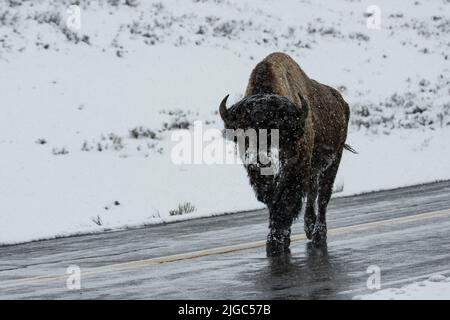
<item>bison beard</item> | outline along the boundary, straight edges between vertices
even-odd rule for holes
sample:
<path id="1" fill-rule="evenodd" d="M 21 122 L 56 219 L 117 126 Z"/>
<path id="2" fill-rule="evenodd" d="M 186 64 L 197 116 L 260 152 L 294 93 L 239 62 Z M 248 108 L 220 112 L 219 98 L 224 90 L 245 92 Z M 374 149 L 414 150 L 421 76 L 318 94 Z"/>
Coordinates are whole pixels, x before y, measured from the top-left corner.
<path id="1" fill-rule="evenodd" d="M 349 115 L 349 109 L 347 104 L 336 90 L 308 78 L 295 61 L 284 53 L 273 53 L 257 65 L 251 74 L 245 97 L 227 110 L 226 104 L 228 96 L 224 98 L 219 108 L 226 129 L 279 130 L 279 156 L 280 168 L 278 174 L 273 176 L 261 175 L 260 164 L 245 164 L 249 179 L 258 199 L 266 204 L 269 210 L 269 232 L 267 240 L 267 255 L 276 255 L 289 251 L 291 227 L 293 222 L 298 216 L 302 208 L 303 199 L 307 199 L 304 220 L 304 227 L 306 235 L 315 245 L 326 243 L 326 208 L 331 196 L 333 184 L 339 165 L 343 149 L 349 147 L 345 144 Z M 316 214 L 316 199 L 319 206 Z"/>

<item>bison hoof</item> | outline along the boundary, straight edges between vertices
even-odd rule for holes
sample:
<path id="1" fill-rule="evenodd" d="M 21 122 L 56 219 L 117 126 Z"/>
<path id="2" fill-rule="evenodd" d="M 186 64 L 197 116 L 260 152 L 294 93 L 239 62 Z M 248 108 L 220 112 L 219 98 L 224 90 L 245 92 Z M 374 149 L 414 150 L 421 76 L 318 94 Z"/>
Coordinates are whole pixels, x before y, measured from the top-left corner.
<path id="1" fill-rule="evenodd" d="M 327 237 L 327 229 L 326 224 L 322 223 L 317 223 L 314 228 L 314 230 L 312 234 L 312 241 L 315 246 L 319 246 L 325 243 L 326 243 Z"/>
<path id="2" fill-rule="evenodd" d="M 307 239 L 311 240 L 314 230 L 315 224 L 315 220 L 316 220 L 315 216 L 306 216 L 305 214 L 304 221 L 304 229 Z"/>
<path id="3" fill-rule="evenodd" d="M 267 256 L 278 256 L 285 253 L 289 253 L 290 252 L 289 248 L 290 244 L 290 230 L 287 230 L 283 231 L 271 231 L 268 236 L 266 248 Z"/>

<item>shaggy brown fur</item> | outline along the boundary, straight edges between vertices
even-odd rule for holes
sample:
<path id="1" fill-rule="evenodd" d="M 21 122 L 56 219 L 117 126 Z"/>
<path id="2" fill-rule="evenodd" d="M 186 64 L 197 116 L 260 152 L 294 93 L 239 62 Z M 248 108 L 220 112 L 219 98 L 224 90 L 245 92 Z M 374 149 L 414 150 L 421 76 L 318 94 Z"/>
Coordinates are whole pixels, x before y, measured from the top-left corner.
<path id="1" fill-rule="evenodd" d="M 257 65 L 251 74 L 244 99 L 237 103 L 227 110 L 224 102 L 220 109 L 226 128 L 242 128 L 269 129 L 278 128 L 280 132 L 280 154 L 281 170 L 278 177 L 261 176 L 257 166 L 246 165 L 250 181 L 259 200 L 267 204 L 270 214 L 270 231 L 267 242 L 268 254 L 274 254 L 288 250 L 290 242 L 290 227 L 301 210 L 303 197 L 307 199 L 304 220 L 305 234 L 316 244 L 326 241 L 326 208 L 330 199 L 334 180 L 338 169 L 345 143 L 349 118 L 349 107 L 337 90 L 309 78 L 292 58 L 283 53 L 272 53 Z M 318 210 L 317 216 L 314 208 L 317 198 Z"/>

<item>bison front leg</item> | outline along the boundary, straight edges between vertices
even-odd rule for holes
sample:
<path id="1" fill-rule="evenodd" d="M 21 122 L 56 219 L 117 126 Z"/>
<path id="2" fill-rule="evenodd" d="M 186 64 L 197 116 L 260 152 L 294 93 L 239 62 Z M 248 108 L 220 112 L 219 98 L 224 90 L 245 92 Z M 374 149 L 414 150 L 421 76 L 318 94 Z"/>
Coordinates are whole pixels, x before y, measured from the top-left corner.
<path id="1" fill-rule="evenodd" d="M 270 220 L 269 225 L 270 230 L 267 239 L 267 256 L 274 256 L 283 253 L 289 252 L 291 228 L 293 221 L 297 216 L 301 209 L 302 203 L 302 194 L 298 185 L 287 184 L 282 191 L 278 191 L 278 197 L 277 201 L 273 202 L 269 205 Z"/>

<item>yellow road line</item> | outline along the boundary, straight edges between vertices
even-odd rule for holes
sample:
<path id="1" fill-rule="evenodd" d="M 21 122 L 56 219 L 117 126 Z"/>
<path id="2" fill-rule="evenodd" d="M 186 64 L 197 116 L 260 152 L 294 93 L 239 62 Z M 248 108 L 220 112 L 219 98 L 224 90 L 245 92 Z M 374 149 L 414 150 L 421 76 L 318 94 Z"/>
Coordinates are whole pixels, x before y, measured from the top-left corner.
<path id="1" fill-rule="evenodd" d="M 201 257 L 224 254 L 229 253 L 264 247 L 266 244 L 266 240 L 261 240 L 240 244 L 220 247 L 166 256 L 113 264 L 89 269 L 81 271 L 83 276 L 130 269 L 179 261 L 193 259 Z M 328 235 L 337 235 L 353 231 L 360 231 L 372 229 L 379 227 L 417 221 L 434 218 L 445 217 L 450 216 L 450 209 L 438 211 L 430 212 L 395 218 L 335 228 L 328 231 Z M 7 288 L 39 282 L 47 282 L 67 279 L 68 275 L 51 275 L 47 276 L 42 276 L 18 279 L 0 282 L 0 288 Z M 307 240 L 305 234 L 291 235 L 291 241 Z"/>

